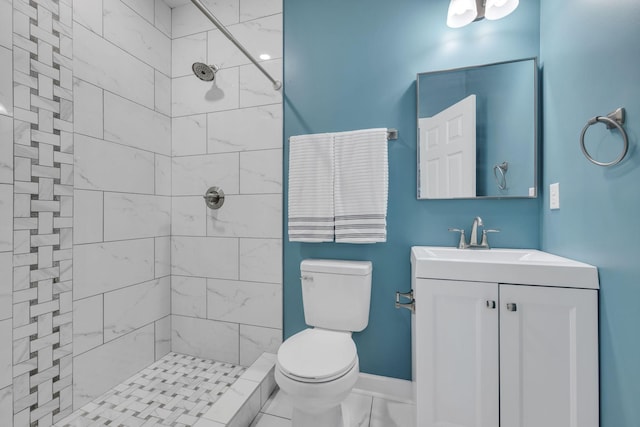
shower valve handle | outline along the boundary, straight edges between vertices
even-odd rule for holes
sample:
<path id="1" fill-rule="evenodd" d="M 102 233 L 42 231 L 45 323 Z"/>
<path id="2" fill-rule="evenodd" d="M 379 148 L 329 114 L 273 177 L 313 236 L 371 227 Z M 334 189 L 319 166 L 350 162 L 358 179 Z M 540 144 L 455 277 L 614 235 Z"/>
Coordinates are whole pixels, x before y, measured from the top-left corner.
<path id="1" fill-rule="evenodd" d="M 212 209 L 219 209 L 224 203 L 225 199 L 225 195 L 222 189 L 218 187 L 214 186 L 209 188 L 203 197 L 207 206 Z"/>

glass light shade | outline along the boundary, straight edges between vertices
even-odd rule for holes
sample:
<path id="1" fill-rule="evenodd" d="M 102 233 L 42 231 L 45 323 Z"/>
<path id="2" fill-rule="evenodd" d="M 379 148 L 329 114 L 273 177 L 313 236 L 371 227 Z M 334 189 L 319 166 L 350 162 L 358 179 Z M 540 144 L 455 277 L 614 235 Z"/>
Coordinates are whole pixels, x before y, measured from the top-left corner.
<path id="1" fill-rule="evenodd" d="M 462 27 L 469 24 L 475 20 L 477 16 L 477 8 L 475 0 L 451 0 L 450 3 L 447 16 L 447 26 L 454 28 Z"/>
<path id="2" fill-rule="evenodd" d="M 491 20 L 495 20 L 500 19 L 510 14 L 517 8 L 519 4 L 519 0 L 486 0 L 485 13 L 484 15 L 486 19 Z"/>

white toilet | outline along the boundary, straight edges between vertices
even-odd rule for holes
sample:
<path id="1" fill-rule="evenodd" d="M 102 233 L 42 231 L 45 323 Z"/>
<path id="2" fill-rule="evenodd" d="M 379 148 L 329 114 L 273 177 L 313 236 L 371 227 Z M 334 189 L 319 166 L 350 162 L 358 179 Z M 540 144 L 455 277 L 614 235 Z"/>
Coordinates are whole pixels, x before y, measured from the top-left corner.
<path id="1" fill-rule="evenodd" d="M 281 390 L 291 401 L 293 408 L 292 427 L 349 427 L 349 419 L 342 410 L 341 404 L 351 391 L 359 376 L 359 364 L 356 346 L 351 337 L 352 332 L 362 331 L 368 325 L 371 290 L 372 263 L 368 261 L 351 261 L 310 259 L 301 261 L 301 273 L 302 293 L 305 321 L 310 327 L 290 337 L 279 347 L 275 372 L 275 379 Z"/>

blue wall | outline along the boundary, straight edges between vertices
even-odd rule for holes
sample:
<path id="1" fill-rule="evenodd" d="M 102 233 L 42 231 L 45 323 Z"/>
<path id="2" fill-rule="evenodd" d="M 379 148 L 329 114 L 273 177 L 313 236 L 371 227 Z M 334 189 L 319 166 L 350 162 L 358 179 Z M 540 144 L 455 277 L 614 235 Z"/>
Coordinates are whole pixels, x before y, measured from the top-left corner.
<path id="1" fill-rule="evenodd" d="M 591 263 L 599 267 L 600 287 L 601 426 L 605 427 L 640 426 L 640 244 L 640 157 L 638 151 L 638 137 L 640 129 L 640 3 L 636 0 L 615 0 L 604 2 L 569 0 L 543 0 L 541 16 L 541 56 L 543 68 L 544 128 L 543 191 L 551 183 L 560 182 L 561 210 L 549 211 L 546 190 L 542 210 L 541 249 Z M 583 157 L 578 144 L 579 134 L 587 119 L 596 115 L 603 115 L 621 106 L 627 107 L 627 121 L 625 125 L 631 140 L 631 148 L 627 158 L 619 166 L 604 168 L 593 165 Z M 593 151 L 611 159 L 620 151 L 621 140 L 618 135 L 605 130 L 604 124 L 591 129 L 587 136 Z"/>
<path id="2" fill-rule="evenodd" d="M 284 271 L 284 330 L 285 338 L 305 328 L 299 279 L 299 262 L 308 257 L 371 260 L 374 265 L 370 322 L 368 328 L 354 336 L 360 356 L 361 370 L 368 373 L 407 379 L 411 379 L 410 313 L 394 309 L 395 291 L 410 289 L 410 246 L 415 245 L 454 245 L 458 240 L 446 228 L 453 226 L 469 228 L 473 217 L 480 214 L 488 227 L 499 227 L 503 232 L 491 236 L 493 245 L 503 247 L 539 247 L 539 200 L 416 201 L 416 73 L 539 56 L 539 1 L 523 1 L 515 13 L 503 20 L 479 22 L 463 29 L 453 30 L 445 26 L 448 1 L 406 0 L 395 2 L 384 0 L 284 0 L 284 126 L 285 142 L 290 135 L 380 127 L 394 127 L 399 130 L 400 140 L 390 142 L 389 152 L 390 166 L 388 225 L 388 242 L 370 245 L 290 243 L 286 241 L 287 230 L 285 218 Z M 289 147 L 285 144 L 285 183 Z"/>

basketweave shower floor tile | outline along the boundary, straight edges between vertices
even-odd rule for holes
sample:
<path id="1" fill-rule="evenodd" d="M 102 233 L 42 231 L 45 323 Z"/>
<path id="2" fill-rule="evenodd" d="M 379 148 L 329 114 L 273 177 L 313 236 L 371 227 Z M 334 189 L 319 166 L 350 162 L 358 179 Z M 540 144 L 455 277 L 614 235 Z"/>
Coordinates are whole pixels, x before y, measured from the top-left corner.
<path id="1" fill-rule="evenodd" d="M 94 400 L 59 422 L 56 426 L 82 427 L 89 426 L 161 426 L 184 427 L 193 425 L 229 388 L 246 371 L 244 367 L 199 358 L 175 353 L 170 353 L 156 362 Z"/>

